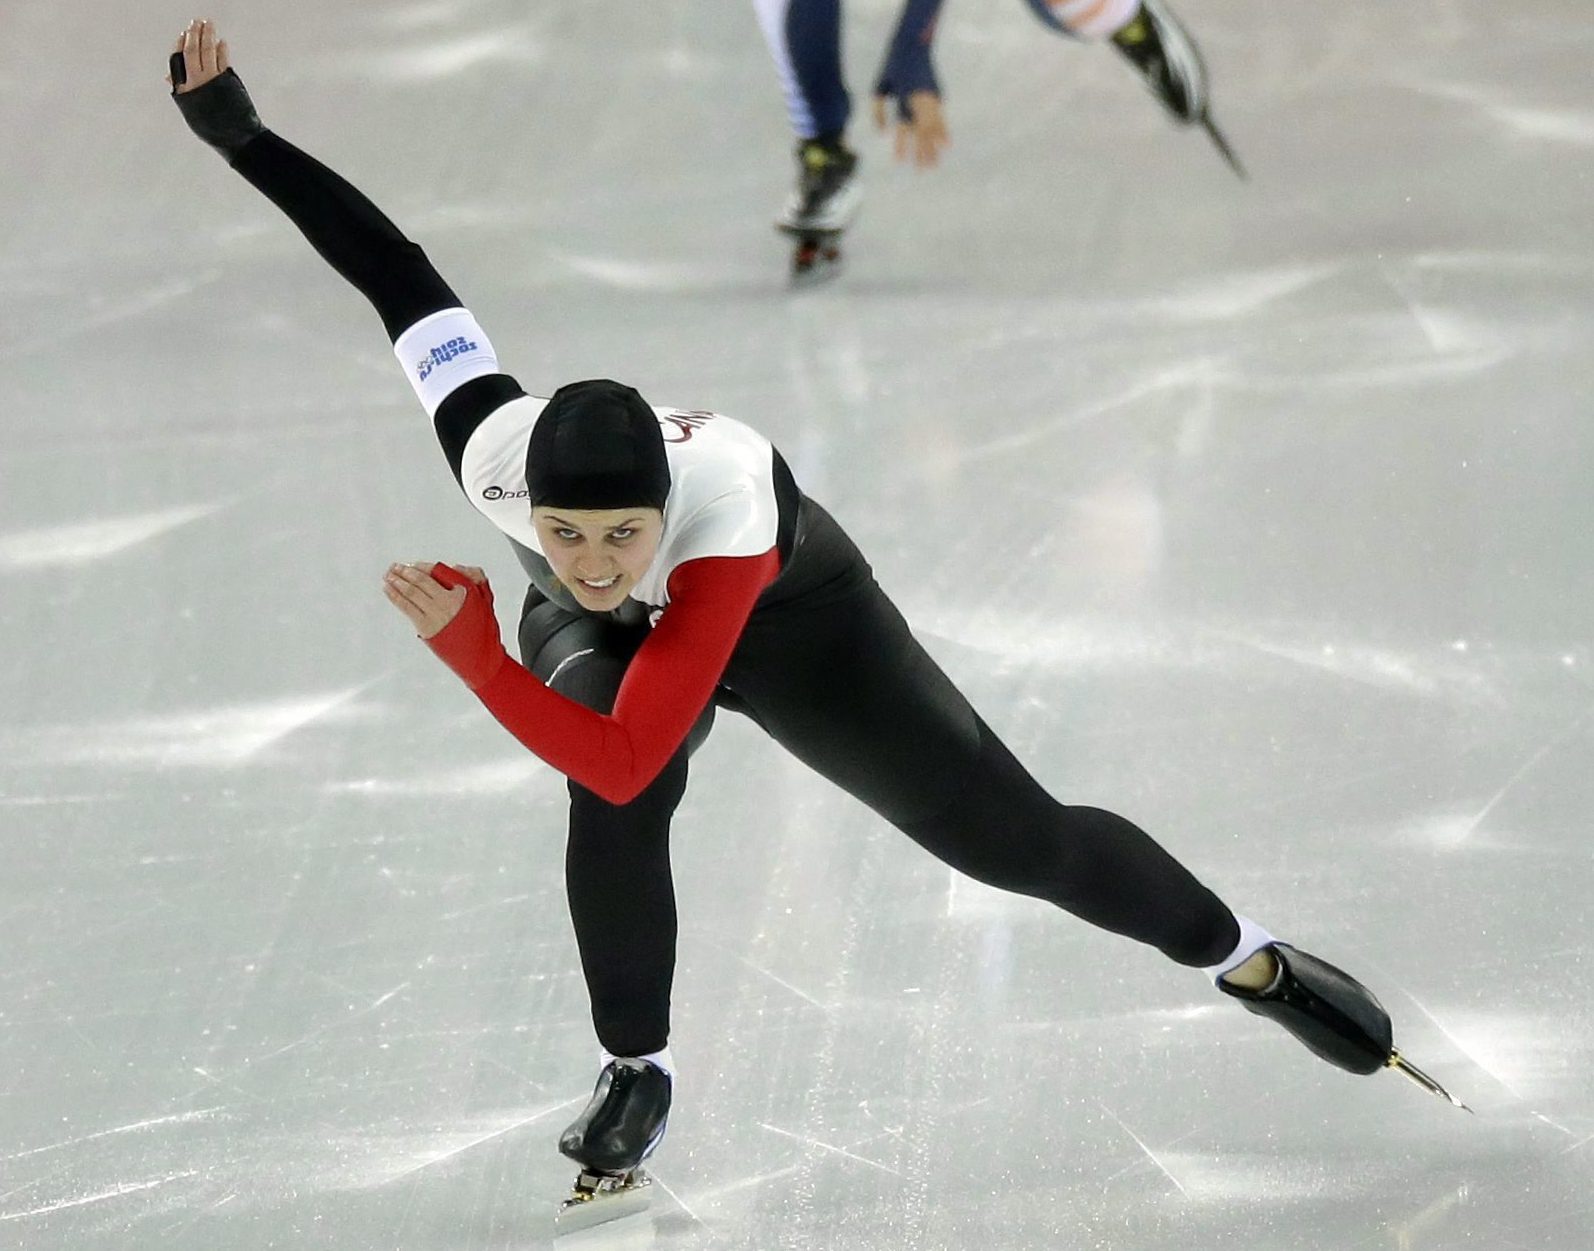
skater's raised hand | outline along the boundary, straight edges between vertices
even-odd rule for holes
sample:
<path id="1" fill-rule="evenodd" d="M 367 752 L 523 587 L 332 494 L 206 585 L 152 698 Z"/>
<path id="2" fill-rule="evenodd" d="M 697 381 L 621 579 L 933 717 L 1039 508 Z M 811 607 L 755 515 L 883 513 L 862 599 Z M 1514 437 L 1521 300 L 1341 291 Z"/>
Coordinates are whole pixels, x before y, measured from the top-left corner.
<path id="1" fill-rule="evenodd" d="M 218 39 L 213 21 L 196 19 L 179 36 L 169 59 L 169 72 L 165 80 L 172 86 L 172 97 L 191 130 L 231 163 L 245 146 L 265 130 L 241 80 L 231 69 L 227 43 Z"/>
<path id="2" fill-rule="evenodd" d="M 452 622 L 467 598 L 468 592 L 462 580 L 444 576 L 448 584 L 433 575 L 447 570 L 462 575 L 472 583 L 485 589 L 487 582 L 484 572 L 478 567 L 460 567 L 456 570 L 440 565 L 425 566 L 413 563 L 394 563 L 385 574 L 384 587 L 387 598 L 409 618 L 420 638 L 430 640 Z"/>
<path id="3" fill-rule="evenodd" d="M 473 690 L 478 690 L 495 676 L 508 661 L 493 608 L 492 591 L 482 570 L 475 567 L 454 567 L 439 563 L 428 567 L 416 564 L 391 565 L 383 581 L 387 598 L 404 613 L 433 652 Z"/>
<path id="4" fill-rule="evenodd" d="M 897 160 L 910 160 L 920 169 L 937 166 L 942 152 L 951 142 L 939 93 L 931 90 L 918 90 L 909 94 L 898 110 L 899 115 L 895 124 L 894 153 Z M 877 127 L 884 132 L 890 122 L 888 105 L 893 98 L 887 94 L 877 94 L 874 99 L 874 114 Z"/>
<path id="5" fill-rule="evenodd" d="M 175 84 L 169 72 L 165 79 L 177 94 L 184 94 L 194 91 L 225 73 L 230 66 L 228 46 L 224 40 L 218 39 L 214 21 L 196 18 L 179 35 L 173 50 L 174 56 L 181 53 L 184 72 L 184 82 Z"/>

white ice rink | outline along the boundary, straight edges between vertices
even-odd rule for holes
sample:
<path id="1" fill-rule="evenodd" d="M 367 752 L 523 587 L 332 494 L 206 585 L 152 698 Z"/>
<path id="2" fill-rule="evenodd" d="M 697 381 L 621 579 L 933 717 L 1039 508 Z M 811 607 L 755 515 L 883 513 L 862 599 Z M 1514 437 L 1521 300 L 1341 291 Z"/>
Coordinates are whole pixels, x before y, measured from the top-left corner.
<path id="1" fill-rule="evenodd" d="M 1053 791 L 1139 820 L 1237 908 L 1366 979 L 1394 1014 L 1397 1043 L 1478 1109 L 1470 1118 L 1396 1078 L 1343 1075 L 1156 954 L 950 872 L 728 714 L 698 758 L 674 842 L 682 927 L 674 1049 L 683 1071 L 653 1218 L 580 1237 L 587 1248 L 1017 1251 L 1587 1251 L 1594 1246 L 1594 70 L 1594 15 L 1586 0 L 1179 0 L 1213 67 L 1218 114 L 1254 175 L 1238 183 L 1200 135 L 1175 131 L 1111 54 L 1050 38 L 1016 0 L 949 0 L 938 46 L 955 146 L 941 172 L 915 176 L 860 125 L 868 200 L 839 283 L 792 295 L 772 221 L 791 165 L 779 90 L 747 0 L 223 0 L 214 10 L 266 123 L 354 180 L 430 251 L 529 391 L 596 374 L 760 426 L 855 537 L 936 656 Z M 546 1246 L 572 1170 L 553 1143 L 591 1088 L 596 1054 L 561 888 L 563 782 L 503 734 L 381 598 L 379 577 L 395 557 L 487 564 L 507 620 L 523 583 L 502 540 L 463 503 L 373 315 L 269 204 L 186 132 L 159 78 L 186 8 L 3 0 L 0 39 L 0 1247 L 22 1251 L 490 1251 Z M 848 0 L 847 51 L 862 106 L 897 0 Z"/>

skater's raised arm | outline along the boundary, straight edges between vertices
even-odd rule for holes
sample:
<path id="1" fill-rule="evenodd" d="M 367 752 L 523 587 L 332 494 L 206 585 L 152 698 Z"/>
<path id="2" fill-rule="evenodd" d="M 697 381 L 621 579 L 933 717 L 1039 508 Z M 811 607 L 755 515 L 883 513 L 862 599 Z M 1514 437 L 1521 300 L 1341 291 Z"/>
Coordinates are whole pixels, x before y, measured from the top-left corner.
<path id="1" fill-rule="evenodd" d="M 243 83 L 231 66 L 227 43 L 217 37 L 213 22 L 195 19 L 179 37 L 170 59 L 173 98 L 191 129 L 290 218 L 318 253 L 373 304 L 457 471 L 458 447 L 487 413 L 523 393 L 513 379 L 500 372 L 491 343 L 419 246 L 408 239 L 370 200 L 340 176 L 262 125 Z"/>

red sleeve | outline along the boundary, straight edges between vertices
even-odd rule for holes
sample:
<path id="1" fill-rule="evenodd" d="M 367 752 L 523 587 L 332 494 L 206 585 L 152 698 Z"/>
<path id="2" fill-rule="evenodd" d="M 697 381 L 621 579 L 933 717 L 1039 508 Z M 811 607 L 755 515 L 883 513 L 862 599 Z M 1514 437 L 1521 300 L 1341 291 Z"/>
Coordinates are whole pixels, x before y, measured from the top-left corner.
<path id="1" fill-rule="evenodd" d="M 629 665 L 610 715 L 599 714 L 556 693 L 505 654 L 489 609 L 483 618 L 480 588 L 467 588 L 467 603 L 449 626 L 428 643 L 465 680 L 492 714 L 518 740 L 545 761 L 611 803 L 629 803 L 651 783 L 680 746 L 708 702 L 757 599 L 779 571 L 779 557 L 773 549 L 757 557 L 707 557 L 678 566 L 669 578 L 670 604 Z"/>

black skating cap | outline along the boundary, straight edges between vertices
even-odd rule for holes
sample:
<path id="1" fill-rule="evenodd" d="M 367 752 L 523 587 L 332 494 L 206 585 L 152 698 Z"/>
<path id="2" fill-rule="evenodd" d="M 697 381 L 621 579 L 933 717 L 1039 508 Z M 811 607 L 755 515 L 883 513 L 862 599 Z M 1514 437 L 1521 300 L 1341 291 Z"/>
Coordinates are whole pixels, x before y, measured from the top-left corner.
<path id="1" fill-rule="evenodd" d="M 530 504 L 579 509 L 600 509 L 644 506 L 662 509 L 670 488 L 670 475 L 661 432 L 654 412 L 635 389 L 608 379 L 579 381 L 560 387 L 552 396 L 534 425 L 527 452 L 527 480 Z"/>

